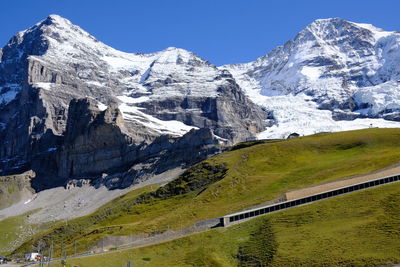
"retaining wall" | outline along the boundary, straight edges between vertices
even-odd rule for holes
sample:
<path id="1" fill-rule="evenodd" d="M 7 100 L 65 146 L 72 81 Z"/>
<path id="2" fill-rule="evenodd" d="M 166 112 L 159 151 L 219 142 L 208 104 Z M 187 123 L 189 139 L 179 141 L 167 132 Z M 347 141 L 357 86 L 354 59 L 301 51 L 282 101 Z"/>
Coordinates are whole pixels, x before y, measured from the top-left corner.
<path id="1" fill-rule="evenodd" d="M 227 226 L 255 217 L 277 211 L 301 205 L 340 195 L 346 194 L 351 192 L 365 189 L 385 184 L 396 182 L 400 181 L 400 175 L 392 175 L 394 176 L 385 177 L 347 186 L 338 188 L 328 191 L 317 194 L 309 195 L 304 197 L 275 204 L 241 212 L 231 214 L 224 216 L 220 218 L 220 226 Z"/>

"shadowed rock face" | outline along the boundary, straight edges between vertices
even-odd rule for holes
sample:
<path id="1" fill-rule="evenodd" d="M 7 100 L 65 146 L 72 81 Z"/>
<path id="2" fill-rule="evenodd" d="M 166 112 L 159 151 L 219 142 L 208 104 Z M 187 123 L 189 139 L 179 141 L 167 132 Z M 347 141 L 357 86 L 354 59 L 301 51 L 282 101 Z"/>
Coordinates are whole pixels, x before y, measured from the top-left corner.
<path id="1" fill-rule="evenodd" d="M 150 176 L 178 167 L 187 167 L 213 154 L 220 152 L 221 146 L 226 142 L 215 136 L 210 128 L 194 129 L 181 137 L 173 137 L 166 135 L 155 137 L 150 135 L 143 129 L 136 129 L 136 138 L 132 138 L 132 136 L 126 128 L 120 110 L 115 106 L 111 106 L 103 111 L 99 110 L 90 99 L 71 100 L 66 132 L 61 141 L 62 145 L 44 156 L 33 159 L 33 169 L 37 172 L 38 176 L 33 184 L 35 189 L 39 190 L 59 185 L 64 185 L 66 180 L 77 179 L 94 179 L 96 185 L 104 184 L 110 188 L 128 187 L 138 179 L 143 180 Z"/>
<path id="2" fill-rule="evenodd" d="M 213 130 L 216 135 L 223 137 L 235 143 L 254 138 L 254 134 L 263 130 L 267 126 L 265 122 L 266 117 L 266 113 L 261 111 L 259 107 L 254 105 L 244 94 L 229 73 L 225 75 L 228 84 L 218 87 L 218 97 L 205 97 L 175 96 L 164 100 L 138 103 L 138 106 L 145 108 L 147 113 L 163 120 L 176 120 L 181 121 L 188 125 L 192 125 L 201 128 L 209 128 Z"/>
<path id="3" fill-rule="evenodd" d="M 77 26 L 59 16 L 53 15 L 13 37 L 0 53 L 0 167 L 0 173 L 13 173 L 33 169 L 37 174 L 33 184 L 38 189 L 64 184 L 66 180 L 78 177 L 102 179 L 105 183 L 110 174 L 121 174 L 110 187 L 127 186 L 133 181 L 150 173 L 157 173 L 179 166 L 187 166 L 219 151 L 220 146 L 246 140 L 265 128 L 265 112 L 248 100 L 229 73 L 218 69 L 214 65 L 183 49 L 171 48 L 152 54 L 130 54 L 117 51 L 103 44 Z"/>

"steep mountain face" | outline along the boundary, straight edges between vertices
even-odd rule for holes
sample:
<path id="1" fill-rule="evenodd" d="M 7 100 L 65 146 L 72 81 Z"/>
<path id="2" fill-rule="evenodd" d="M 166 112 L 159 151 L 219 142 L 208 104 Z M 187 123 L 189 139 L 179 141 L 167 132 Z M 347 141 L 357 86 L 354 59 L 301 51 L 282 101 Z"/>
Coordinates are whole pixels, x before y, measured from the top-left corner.
<path id="1" fill-rule="evenodd" d="M 186 165 L 219 149 L 203 149 L 211 145 L 232 144 L 255 136 L 259 132 L 265 129 L 266 112 L 251 102 L 242 91 L 229 72 L 221 70 L 190 52 L 175 47 L 151 54 L 134 54 L 124 53 L 107 46 L 67 20 L 55 14 L 13 37 L 1 51 L 0 74 L 0 171 L 10 172 L 33 168 L 39 173 L 38 177 L 54 177 L 46 179 L 46 183 L 58 176 L 61 180 L 88 175 L 100 175 L 105 172 L 114 172 L 122 166 L 127 170 L 133 165 L 159 156 L 161 151 L 179 149 L 183 142 L 194 144 L 188 146 L 193 155 L 185 158 L 176 154 L 175 165 Z M 202 144 L 188 140 L 188 135 L 202 140 Z M 208 128 L 206 132 L 199 128 Z"/>
<path id="2" fill-rule="evenodd" d="M 383 118 L 389 120 L 400 121 L 400 32 L 387 32 L 368 24 L 359 24 L 335 18 L 317 20 L 310 24 L 293 39 L 253 62 L 242 64 L 227 65 L 220 68 L 231 72 L 236 80 L 254 102 L 269 109 L 274 113 L 275 125 L 264 133 L 263 137 L 283 137 L 292 132 L 297 131 L 303 134 L 309 134 L 321 131 L 331 131 L 364 127 L 370 124 L 382 126 L 399 126 L 399 124 L 380 120 L 361 120 L 349 121 L 358 118 Z"/>
<path id="3" fill-rule="evenodd" d="M 32 27 L 15 35 L 0 52 L 0 167 L 0 173 L 22 172 L 33 169 L 36 174 L 35 188 L 50 187 L 70 179 L 94 177 L 113 188 L 121 185 L 128 186 L 136 179 L 165 171 L 170 167 L 187 166 L 211 154 L 218 152 L 221 146 L 255 138 L 285 138 L 295 132 L 302 135 L 320 132 L 346 130 L 369 127 L 400 127 L 400 32 L 387 32 L 368 24 L 355 23 L 335 18 L 314 21 L 287 43 L 253 62 L 217 67 L 186 50 L 171 47 L 159 52 L 148 54 L 131 54 L 118 51 L 98 41 L 92 36 L 67 20 L 56 15 L 52 15 Z"/>

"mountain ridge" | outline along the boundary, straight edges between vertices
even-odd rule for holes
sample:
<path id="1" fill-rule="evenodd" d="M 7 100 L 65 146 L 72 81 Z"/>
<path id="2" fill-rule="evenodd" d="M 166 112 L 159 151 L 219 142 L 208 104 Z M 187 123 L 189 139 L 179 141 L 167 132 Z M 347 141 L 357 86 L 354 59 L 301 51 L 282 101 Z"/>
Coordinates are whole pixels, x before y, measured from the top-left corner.
<path id="1" fill-rule="evenodd" d="M 308 25 L 291 40 L 252 62 L 238 64 L 224 65 L 219 68 L 228 70 L 250 98 L 250 99 L 274 113 L 275 129 L 270 129 L 261 134 L 261 138 L 282 137 L 288 136 L 292 132 L 298 132 L 302 134 L 311 134 L 322 131 L 334 131 L 364 128 L 370 125 L 382 127 L 399 127 L 398 122 L 389 122 L 383 119 L 394 121 L 399 121 L 400 99 L 398 94 L 400 70 L 396 62 L 400 62 L 400 34 L 396 32 L 387 32 L 371 25 L 351 22 L 338 18 L 316 20 Z M 297 122 L 292 118 L 297 116 Z"/>
<path id="2" fill-rule="evenodd" d="M 80 178 L 106 176 L 103 172 L 121 172 L 120 178 L 109 178 L 125 181 L 126 170 L 132 177 L 127 180 L 132 182 L 142 174 L 131 164 L 149 164 L 145 172 L 157 172 L 168 171 L 167 162 L 172 169 L 178 165 L 187 166 L 219 151 L 220 147 L 252 138 L 265 127 L 265 112 L 248 99 L 230 75 L 192 53 L 182 49 L 170 48 L 151 54 L 131 54 L 118 51 L 104 44 L 68 20 L 56 15 L 51 15 L 30 28 L 15 35 L 4 48 L 0 64 L 0 138 L 5 141 L 0 145 L 0 169 L 6 172 L 21 171 L 33 168 L 43 182 L 35 184 L 47 187 L 52 180 Z M 182 153 L 174 159 L 158 161 L 173 150 L 181 151 L 182 142 L 186 142 L 188 155 Z M 68 131 L 68 125 L 75 125 L 83 131 Z M 203 143 L 189 141 L 188 137 L 197 138 Z M 106 141 L 106 136 L 119 142 Z M 107 116 L 104 120 L 96 119 L 100 116 Z M 88 99 L 71 104 L 78 99 Z M 85 120 L 81 121 L 80 115 L 85 115 Z M 88 166 L 98 166 L 97 170 Z"/>
<path id="3" fill-rule="evenodd" d="M 293 132 L 305 135 L 321 132 L 347 130 L 370 127 L 400 127 L 400 84 L 400 69 L 396 62 L 400 62 L 400 33 L 384 31 L 371 25 L 351 22 L 338 18 L 314 20 L 291 40 L 252 62 L 218 67 L 186 50 L 174 47 L 148 54 L 121 52 L 101 42 L 78 26 L 57 15 L 50 16 L 26 30 L 16 34 L 2 50 L 0 65 L 0 136 L 5 142 L 0 145 L 0 171 L 25 170 L 39 166 L 40 176 L 56 176 L 62 173 L 65 180 L 85 176 L 89 173 L 72 171 L 81 169 L 79 161 L 90 153 L 95 166 L 98 159 L 113 170 L 136 161 L 137 154 L 156 140 L 164 140 L 159 149 L 145 150 L 151 153 L 143 158 L 154 157 L 184 135 L 202 128 L 209 128 L 213 133 L 200 132 L 215 139 L 212 144 L 226 145 L 257 138 L 285 138 Z M 103 142 L 101 136 L 110 126 L 123 134 L 116 138 L 121 143 Z M 77 125 L 88 132 L 66 137 L 68 124 Z M 75 112 L 88 113 L 87 125 L 71 121 Z M 71 102 L 83 98 L 87 99 L 88 106 L 74 105 L 81 111 L 70 110 Z M 105 110 L 109 117 L 99 125 L 92 120 Z M 117 123 L 111 118 L 118 113 Z M 90 175 L 103 175 L 98 173 L 90 171 Z M 157 139 L 165 134 L 168 139 Z"/>

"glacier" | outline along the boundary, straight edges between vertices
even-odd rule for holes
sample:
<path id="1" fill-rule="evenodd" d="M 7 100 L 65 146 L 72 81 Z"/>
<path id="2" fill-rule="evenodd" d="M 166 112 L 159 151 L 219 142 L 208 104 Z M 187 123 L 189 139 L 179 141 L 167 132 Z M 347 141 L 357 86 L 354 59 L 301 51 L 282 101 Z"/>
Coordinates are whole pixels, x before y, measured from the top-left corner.
<path id="1" fill-rule="evenodd" d="M 385 31 L 370 24 L 356 23 L 337 18 L 315 20 L 291 40 L 252 62 L 226 65 L 219 67 L 230 72 L 249 98 L 254 102 L 268 110 L 273 114 L 274 122 L 273 126 L 258 134 L 258 138 L 285 138 L 291 133 L 306 135 L 324 132 L 351 130 L 372 127 L 400 127 L 400 100 L 399 96 L 400 76 L 400 33 Z"/>

